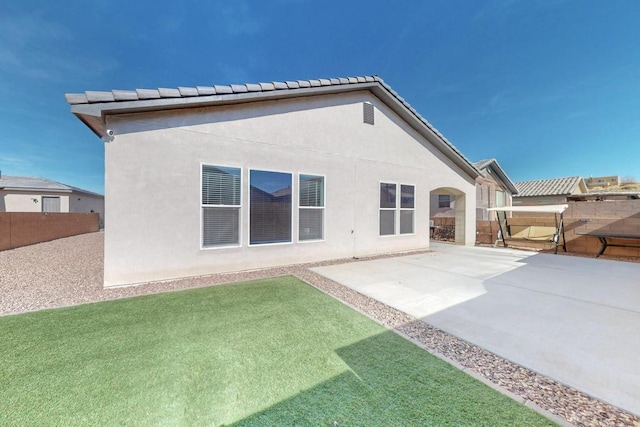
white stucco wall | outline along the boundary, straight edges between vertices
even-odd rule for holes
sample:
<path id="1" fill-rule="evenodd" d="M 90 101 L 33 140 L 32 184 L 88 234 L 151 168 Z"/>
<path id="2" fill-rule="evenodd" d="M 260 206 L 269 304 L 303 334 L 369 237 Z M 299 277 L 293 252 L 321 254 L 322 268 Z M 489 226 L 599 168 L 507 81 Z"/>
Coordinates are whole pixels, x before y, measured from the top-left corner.
<path id="1" fill-rule="evenodd" d="M 106 189 L 106 212 L 110 222 L 105 234 L 105 285 L 110 286 L 221 272 L 427 248 L 429 243 L 429 192 L 438 187 L 453 187 L 467 195 L 467 222 L 464 232 L 465 243 L 472 244 L 475 240 L 475 182 L 368 92 L 364 91 L 347 94 L 219 107 L 108 117 L 108 127 L 115 131 L 115 139 L 105 145 Z M 248 246 L 248 173 L 250 168 L 294 173 L 294 195 L 298 173 L 324 175 L 326 179 L 325 241 L 297 243 L 297 203 L 294 197 L 293 222 L 293 244 Z M 200 170 L 202 163 L 242 168 L 243 186 L 241 248 L 201 249 L 201 193 Z M 414 235 L 379 236 L 379 182 L 415 185 L 416 222 Z M 375 125 L 363 124 L 362 101 L 369 101 L 376 106 Z"/>
<path id="2" fill-rule="evenodd" d="M 8 191 L 0 190 L 0 211 L 9 212 L 42 212 L 42 197 L 60 197 L 60 212 L 69 212 L 69 194 L 63 193 L 42 193 L 32 192 Z"/>

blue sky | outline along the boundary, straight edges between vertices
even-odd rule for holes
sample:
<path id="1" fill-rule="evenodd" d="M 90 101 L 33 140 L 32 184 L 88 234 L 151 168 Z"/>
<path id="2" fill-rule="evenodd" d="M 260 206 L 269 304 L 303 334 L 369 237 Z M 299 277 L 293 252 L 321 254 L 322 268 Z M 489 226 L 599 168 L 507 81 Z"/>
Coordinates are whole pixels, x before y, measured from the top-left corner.
<path id="1" fill-rule="evenodd" d="M 0 6 L 0 164 L 2 174 L 41 176 L 102 193 L 104 189 L 103 143 L 71 114 L 63 94 L 95 90 L 151 88 L 293 80 L 378 74 L 472 161 L 495 157 L 513 181 L 559 177 L 615 174 L 640 178 L 640 2 L 635 0 L 590 1 L 525 0 L 361 1 L 322 2 L 299 0 L 247 1 L 58 1 L 4 0 Z"/>

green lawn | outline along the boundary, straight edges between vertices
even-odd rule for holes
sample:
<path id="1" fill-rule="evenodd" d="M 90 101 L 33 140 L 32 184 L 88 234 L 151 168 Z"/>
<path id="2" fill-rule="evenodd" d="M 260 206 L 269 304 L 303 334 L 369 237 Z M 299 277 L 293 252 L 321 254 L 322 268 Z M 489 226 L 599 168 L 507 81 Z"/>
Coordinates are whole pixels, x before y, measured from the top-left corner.
<path id="1" fill-rule="evenodd" d="M 507 398 L 317 290 L 290 276 L 258 281 L 140 297 L 0 318 L 0 425 L 202 425 L 335 426 L 400 426 L 451 425 L 524 426 L 553 425 L 550 421 Z"/>

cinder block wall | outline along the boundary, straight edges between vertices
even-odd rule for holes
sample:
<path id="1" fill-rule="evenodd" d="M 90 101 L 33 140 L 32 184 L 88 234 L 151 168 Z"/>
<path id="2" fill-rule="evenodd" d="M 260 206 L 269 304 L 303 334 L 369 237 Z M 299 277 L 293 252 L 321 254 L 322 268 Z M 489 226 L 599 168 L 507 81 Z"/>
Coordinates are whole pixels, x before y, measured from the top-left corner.
<path id="1" fill-rule="evenodd" d="M 99 231 L 99 213 L 38 213 L 16 212 L 8 212 L 0 214 L 0 250 L 11 249 L 70 236 Z"/>
<path id="2" fill-rule="evenodd" d="M 601 247 L 599 239 L 593 236 L 586 236 L 578 234 L 596 231 L 604 231 L 623 234 L 640 236 L 640 200 L 622 200 L 618 201 L 580 202 L 569 202 L 569 208 L 564 212 L 565 234 L 568 252 L 596 255 Z M 554 214 L 519 213 L 508 221 L 512 225 L 533 225 L 554 226 Z M 477 229 L 478 231 L 477 244 L 493 244 L 497 238 L 498 223 L 494 221 L 478 221 Z M 606 250 L 605 255 L 630 257 L 640 257 L 640 248 L 626 248 L 610 247 Z M 640 245 L 640 239 L 619 241 L 619 242 Z M 522 242 L 522 246 L 526 246 L 527 242 Z M 533 242 L 531 247 L 538 247 Z"/>
<path id="3" fill-rule="evenodd" d="M 618 201 L 582 202 L 571 202 L 566 212 L 565 212 L 568 248 L 572 252 L 592 254 L 597 254 L 601 246 L 597 237 L 591 236 L 583 236 L 575 233 L 582 233 L 594 231 L 602 231 L 630 235 L 640 235 L 640 200 L 622 200 Z M 611 247 L 606 250 L 605 255 L 620 256 L 640 257 L 640 248 L 625 248 Z M 619 241 L 623 243 L 628 243 L 640 245 L 640 239 Z"/>

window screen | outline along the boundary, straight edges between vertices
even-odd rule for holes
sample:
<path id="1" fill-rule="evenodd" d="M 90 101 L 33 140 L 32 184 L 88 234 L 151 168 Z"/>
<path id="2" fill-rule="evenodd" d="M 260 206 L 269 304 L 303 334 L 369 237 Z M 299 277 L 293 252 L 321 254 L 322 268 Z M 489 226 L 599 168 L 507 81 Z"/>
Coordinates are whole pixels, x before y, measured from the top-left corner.
<path id="1" fill-rule="evenodd" d="M 400 234 L 410 234 L 414 233 L 414 221 L 415 199 L 415 187 L 411 185 L 405 185 L 400 185 L 401 191 L 400 216 Z"/>
<path id="2" fill-rule="evenodd" d="M 413 234 L 415 226 L 415 186 L 411 185 L 390 183 L 380 183 L 380 236 L 400 234 Z M 400 189 L 399 195 L 396 189 Z M 396 224 L 399 223 L 398 230 Z"/>
<path id="3" fill-rule="evenodd" d="M 237 168 L 208 165 L 202 165 L 202 247 L 232 246 L 240 244 L 240 220 L 241 198 L 241 169 Z"/>
<path id="4" fill-rule="evenodd" d="M 380 183 L 380 206 L 379 231 L 381 236 L 390 235 L 395 234 L 396 200 L 396 184 L 390 183 Z"/>
<path id="5" fill-rule="evenodd" d="M 324 238 L 324 196 L 325 190 L 324 177 L 320 176 L 300 174 L 299 179 L 299 241 L 312 240 L 320 240 Z"/>
<path id="6" fill-rule="evenodd" d="M 252 170 L 250 174 L 250 244 L 262 244 L 291 242 L 292 212 L 292 174 L 268 171 Z"/>

